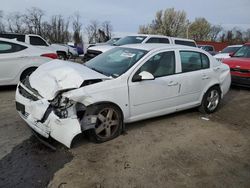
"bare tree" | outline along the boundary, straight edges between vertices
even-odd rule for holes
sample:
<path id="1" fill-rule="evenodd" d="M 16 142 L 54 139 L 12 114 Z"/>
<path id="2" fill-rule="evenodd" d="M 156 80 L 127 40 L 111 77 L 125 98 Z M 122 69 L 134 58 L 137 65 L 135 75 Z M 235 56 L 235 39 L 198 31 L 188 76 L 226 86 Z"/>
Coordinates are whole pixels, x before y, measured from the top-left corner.
<path id="1" fill-rule="evenodd" d="M 204 18 L 196 18 L 194 22 L 189 26 L 190 36 L 195 40 L 201 41 L 202 40 L 208 40 L 208 37 L 210 32 L 211 26 L 209 22 Z"/>
<path id="2" fill-rule="evenodd" d="M 98 40 L 98 29 L 100 28 L 99 26 L 99 22 L 96 20 L 92 20 L 94 21 L 91 21 L 89 25 L 85 28 L 88 36 L 88 39 L 89 43 L 96 43 Z"/>
<path id="3" fill-rule="evenodd" d="M 244 41 L 248 42 L 249 41 L 250 43 L 250 28 L 248 29 L 244 32 Z"/>
<path id="4" fill-rule="evenodd" d="M 8 29 L 10 32 L 17 33 L 25 33 L 26 31 L 25 24 L 24 26 L 23 19 L 23 15 L 19 12 L 12 12 L 14 13 L 10 13 L 7 17 Z"/>
<path id="5" fill-rule="evenodd" d="M 41 35 L 42 31 L 41 32 L 42 23 L 42 19 L 44 15 L 44 11 L 36 7 L 32 7 L 32 8 L 25 10 L 28 12 L 22 17 L 24 18 L 23 20 L 26 25 L 28 32 L 28 33 L 32 33 L 36 34 Z"/>
<path id="6" fill-rule="evenodd" d="M 41 35 L 52 43 L 65 43 L 69 41 L 70 39 L 69 26 L 69 20 L 64 19 L 62 15 L 55 15 L 51 17 L 50 23 L 48 22 L 43 22 L 41 28 Z"/>
<path id="7" fill-rule="evenodd" d="M 102 24 L 101 30 L 103 31 L 105 36 L 104 37 L 104 42 L 108 40 L 112 37 L 112 32 L 113 28 L 110 22 L 111 21 L 104 21 Z"/>
<path id="8" fill-rule="evenodd" d="M 139 29 L 138 33 L 141 34 L 150 34 L 150 30 L 148 29 L 151 28 L 147 25 L 142 25 L 138 27 L 140 28 Z"/>
<path id="9" fill-rule="evenodd" d="M 80 21 L 80 15 L 79 13 L 75 13 L 74 15 L 74 19 L 72 24 L 73 26 L 73 37 L 75 44 L 79 44 L 82 43 L 82 37 L 81 33 L 82 27 L 82 23 Z"/>
<path id="10" fill-rule="evenodd" d="M 5 30 L 5 29 L 3 21 L 3 12 L 4 11 L 0 10 L 0 32 L 4 32 Z"/>
<path id="11" fill-rule="evenodd" d="M 221 33 L 223 29 L 222 26 L 218 25 L 213 25 L 210 29 L 210 31 L 209 36 L 211 41 L 216 41 L 216 40 L 218 37 L 219 33 Z"/>

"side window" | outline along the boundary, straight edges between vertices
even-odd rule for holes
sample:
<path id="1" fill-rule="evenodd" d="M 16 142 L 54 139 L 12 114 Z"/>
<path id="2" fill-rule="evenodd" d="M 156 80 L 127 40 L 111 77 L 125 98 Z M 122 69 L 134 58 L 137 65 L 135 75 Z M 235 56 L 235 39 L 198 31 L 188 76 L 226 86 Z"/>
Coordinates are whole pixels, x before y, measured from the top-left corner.
<path id="1" fill-rule="evenodd" d="M 204 69 L 209 68 L 210 64 L 209 59 L 205 54 L 201 54 L 202 62 L 202 68 Z"/>
<path id="2" fill-rule="evenodd" d="M 175 44 L 189 46 L 196 47 L 196 44 L 194 42 L 190 41 L 176 40 L 175 39 Z"/>
<path id="3" fill-rule="evenodd" d="M 34 36 L 30 36 L 30 43 L 31 45 L 40 46 L 48 46 L 46 42 L 42 39 L 40 37 Z"/>
<path id="4" fill-rule="evenodd" d="M 175 55 L 174 51 L 169 51 L 167 52 L 163 52 L 156 55 L 152 57 L 145 63 L 142 66 L 137 72 L 136 75 L 143 71 L 145 71 L 150 72 L 155 78 L 174 74 L 175 72 Z"/>
<path id="5" fill-rule="evenodd" d="M 151 38 L 145 43 L 162 43 L 169 44 L 169 39 L 165 38 L 153 38 L 155 37 Z"/>
<path id="6" fill-rule="evenodd" d="M 152 38 L 148 39 L 149 40 L 145 43 L 159 43 L 159 38 Z"/>
<path id="7" fill-rule="evenodd" d="M 7 53 L 12 53 L 16 52 L 21 51 L 27 48 L 27 47 L 17 44 L 7 42 L 3 41 L 0 41 L 0 54 Z"/>
<path id="8" fill-rule="evenodd" d="M 165 38 L 159 38 L 159 43 L 162 43 L 169 44 L 169 39 Z"/>
<path id="9" fill-rule="evenodd" d="M 181 62 L 182 68 L 182 72 L 189 72 L 198 70 L 202 69 L 209 68 L 209 61 L 208 57 L 204 54 L 198 52 L 186 51 L 180 51 Z"/>

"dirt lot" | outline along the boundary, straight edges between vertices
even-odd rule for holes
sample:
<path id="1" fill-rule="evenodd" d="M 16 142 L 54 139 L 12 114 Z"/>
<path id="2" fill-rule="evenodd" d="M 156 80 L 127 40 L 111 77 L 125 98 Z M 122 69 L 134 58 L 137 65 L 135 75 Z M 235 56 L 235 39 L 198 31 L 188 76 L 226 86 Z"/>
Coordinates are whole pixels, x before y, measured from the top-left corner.
<path id="1" fill-rule="evenodd" d="M 127 125 L 127 133 L 112 141 L 101 144 L 90 143 L 85 137 L 79 137 L 73 148 L 69 150 L 57 143 L 57 151 L 53 151 L 44 146 L 32 136 L 26 125 L 18 116 L 15 110 L 14 97 L 14 88 L 5 87 L 0 89 L 0 187 L 52 187 L 97 187 L 101 188 L 122 187 L 250 187 L 250 90 L 237 88 L 232 88 L 224 100 L 219 111 L 212 115 L 204 116 L 194 109 L 179 113 L 156 118 Z"/>

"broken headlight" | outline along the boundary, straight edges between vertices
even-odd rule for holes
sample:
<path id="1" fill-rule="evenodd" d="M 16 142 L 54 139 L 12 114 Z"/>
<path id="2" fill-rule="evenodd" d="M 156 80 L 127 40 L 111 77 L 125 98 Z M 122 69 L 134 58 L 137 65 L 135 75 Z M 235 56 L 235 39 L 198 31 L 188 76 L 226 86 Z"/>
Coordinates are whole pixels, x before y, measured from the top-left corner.
<path id="1" fill-rule="evenodd" d="M 71 107 L 72 105 L 73 107 L 74 102 L 65 97 L 64 97 L 60 94 L 58 95 L 51 101 L 51 105 L 53 108 L 54 113 L 60 118 L 67 118 L 68 116 L 68 111 L 67 109 Z"/>

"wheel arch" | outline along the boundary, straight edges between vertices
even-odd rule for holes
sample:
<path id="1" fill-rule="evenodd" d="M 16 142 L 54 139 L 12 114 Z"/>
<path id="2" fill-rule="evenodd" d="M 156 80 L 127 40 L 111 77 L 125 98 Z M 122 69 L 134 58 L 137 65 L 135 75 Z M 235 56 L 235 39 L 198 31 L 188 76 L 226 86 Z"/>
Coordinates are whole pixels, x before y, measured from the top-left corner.
<path id="1" fill-rule="evenodd" d="M 30 67 L 28 67 L 23 70 L 20 74 L 19 77 L 19 82 L 21 79 L 25 74 L 26 73 L 30 71 L 31 70 L 35 71 L 38 67 L 34 66 Z"/>
<path id="2" fill-rule="evenodd" d="M 201 103 L 204 96 L 209 89 L 213 87 L 218 87 L 220 89 L 220 93 L 222 94 L 222 89 L 220 84 L 218 83 L 214 83 L 209 85 L 203 90 L 201 97 L 200 95 L 200 100 L 199 98 L 200 103 Z M 221 99 L 223 96 L 221 95 Z"/>
<path id="3" fill-rule="evenodd" d="M 67 60 L 67 58 L 68 56 L 66 51 L 61 50 L 57 50 L 56 52 L 59 56 L 60 53 L 64 55 Z"/>
<path id="4" fill-rule="evenodd" d="M 87 108 L 91 108 L 97 105 L 103 105 L 107 104 L 112 105 L 117 107 L 121 113 L 122 117 L 122 122 L 124 119 L 124 113 L 121 107 L 117 104 L 113 102 L 109 101 L 100 101 L 96 102 L 92 104 L 91 103 L 88 107 L 87 105 Z"/>

